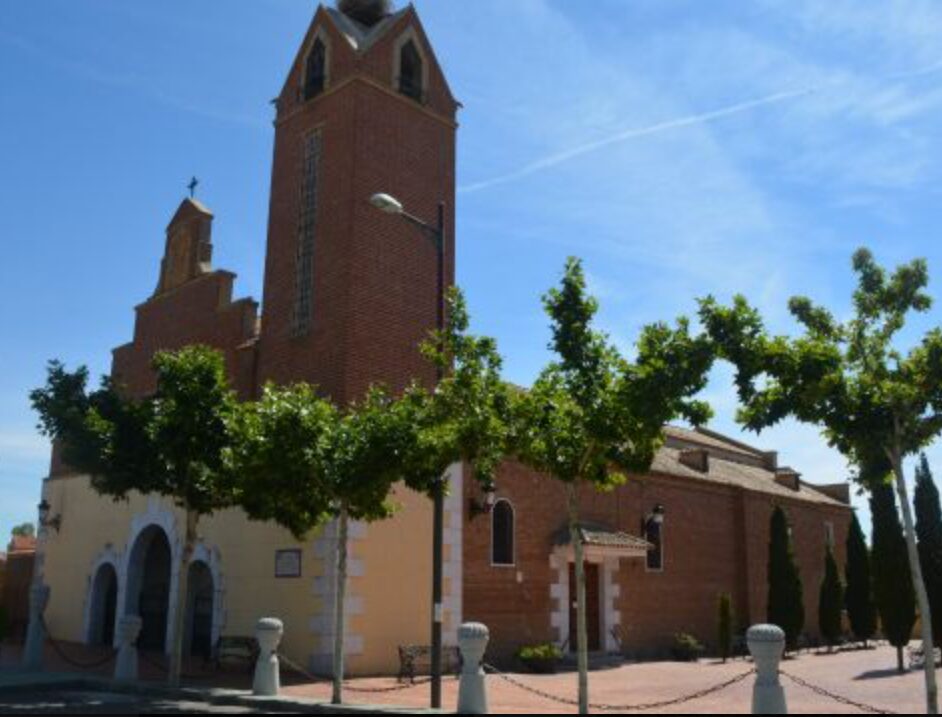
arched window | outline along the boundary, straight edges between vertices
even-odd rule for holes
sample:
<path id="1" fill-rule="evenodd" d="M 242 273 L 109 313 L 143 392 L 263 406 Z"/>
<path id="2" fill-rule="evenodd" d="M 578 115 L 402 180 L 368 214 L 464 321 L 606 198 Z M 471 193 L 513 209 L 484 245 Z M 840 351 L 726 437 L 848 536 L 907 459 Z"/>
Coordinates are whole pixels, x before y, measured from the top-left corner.
<path id="1" fill-rule="evenodd" d="M 326 47 L 321 38 L 317 38 L 311 48 L 306 61 L 303 94 L 305 100 L 310 100 L 323 92 L 326 84 L 326 72 L 327 56 Z"/>
<path id="2" fill-rule="evenodd" d="M 417 101 L 422 101 L 424 89 L 423 84 L 423 60 L 414 40 L 410 39 L 400 48 L 399 66 L 400 70 L 399 79 L 399 92 Z"/>
<path id="3" fill-rule="evenodd" d="M 492 509 L 492 564 L 496 566 L 511 566 L 515 564 L 515 536 L 514 527 L 515 520 L 514 511 L 509 501 L 505 500 L 499 500 Z"/>
<path id="4" fill-rule="evenodd" d="M 663 521 L 650 516 L 645 522 L 644 527 L 645 540 L 653 546 L 647 553 L 647 560 L 646 567 L 649 572 L 661 572 L 664 568 L 663 541 Z"/>

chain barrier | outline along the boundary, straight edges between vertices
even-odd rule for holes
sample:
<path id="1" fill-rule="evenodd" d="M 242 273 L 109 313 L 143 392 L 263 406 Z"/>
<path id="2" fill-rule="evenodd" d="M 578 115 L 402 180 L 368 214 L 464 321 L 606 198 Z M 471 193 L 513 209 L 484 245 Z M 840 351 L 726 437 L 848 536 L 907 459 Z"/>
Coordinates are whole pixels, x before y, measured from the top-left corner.
<path id="1" fill-rule="evenodd" d="M 755 673 L 754 668 L 735 677 L 718 684 L 678 698 L 649 703 L 616 705 L 601 703 L 588 705 L 592 709 L 609 712 L 627 712 L 657 709 L 684 704 L 719 692 L 744 681 Z M 578 701 L 558 696 L 532 687 L 506 674 L 501 672 L 491 665 L 484 664 L 485 671 L 522 690 L 542 698 L 562 705 L 579 707 Z"/>
<path id="2" fill-rule="evenodd" d="M 408 690 L 416 687 L 425 685 L 431 683 L 431 678 L 424 678 L 410 682 L 387 687 L 355 687 L 344 681 L 343 690 L 349 692 L 367 694 L 377 694 L 397 692 Z M 289 668 L 314 684 L 332 684 L 332 680 L 314 675 L 282 654 L 278 652 L 278 659 Z"/>
<path id="3" fill-rule="evenodd" d="M 40 617 L 40 623 L 42 628 L 50 645 L 55 653 L 68 665 L 76 669 L 87 670 L 97 669 L 103 667 L 116 658 L 117 651 L 112 648 L 111 652 L 107 656 L 100 659 L 89 662 L 82 662 L 70 657 L 64 650 L 62 644 L 53 638 L 44 617 Z"/>
<path id="4" fill-rule="evenodd" d="M 140 660 L 161 672 L 169 674 L 169 661 L 166 665 L 152 657 L 146 652 L 138 648 L 138 656 Z M 205 680 L 210 675 L 206 674 L 200 675 L 183 672 L 181 670 L 180 679 L 191 680 Z"/>
<path id="5" fill-rule="evenodd" d="M 812 684 L 796 676 L 781 670 L 780 674 L 799 686 L 809 690 L 820 696 L 827 698 L 847 706 L 853 707 L 869 714 L 900 714 L 891 710 L 874 707 L 831 692 L 821 687 Z"/>

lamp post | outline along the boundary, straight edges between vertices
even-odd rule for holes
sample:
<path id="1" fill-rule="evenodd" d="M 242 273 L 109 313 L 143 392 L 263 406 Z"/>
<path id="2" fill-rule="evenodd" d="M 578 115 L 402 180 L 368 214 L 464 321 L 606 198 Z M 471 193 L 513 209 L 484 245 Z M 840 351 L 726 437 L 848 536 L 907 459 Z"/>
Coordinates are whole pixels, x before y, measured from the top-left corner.
<path id="1" fill-rule="evenodd" d="M 443 594 L 444 493 L 445 481 L 443 476 L 437 476 L 433 489 L 433 563 L 431 645 L 431 708 L 436 709 L 441 708 Z M 400 216 L 420 229 L 434 244 L 437 255 L 436 327 L 439 332 L 444 332 L 445 308 L 445 205 L 442 201 L 438 204 L 437 225 L 432 225 L 406 212 L 402 203 L 390 194 L 379 193 L 373 195 L 370 200 L 373 206 L 386 213 Z M 439 382 L 443 377 L 443 369 L 439 366 L 436 377 Z"/>

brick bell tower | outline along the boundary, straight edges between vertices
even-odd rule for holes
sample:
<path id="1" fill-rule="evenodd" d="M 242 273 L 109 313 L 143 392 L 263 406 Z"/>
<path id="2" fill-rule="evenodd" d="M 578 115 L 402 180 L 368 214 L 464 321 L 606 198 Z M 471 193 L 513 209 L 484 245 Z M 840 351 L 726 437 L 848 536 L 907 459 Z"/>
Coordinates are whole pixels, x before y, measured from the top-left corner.
<path id="1" fill-rule="evenodd" d="M 431 241 L 400 216 L 384 214 L 370 204 L 370 196 L 382 192 L 396 196 L 409 212 L 434 224 L 440 201 L 445 203 L 446 286 L 454 282 L 454 219 L 456 116 L 459 105 L 453 96 L 413 6 L 394 12 L 381 0 L 341 0 L 338 10 L 320 5 L 276 102 L 275 137 L 258 380 L 284 384 L 302 380 L 319 385 L 323 393 L 341 404 L 361 398 L 370 383 L 381 382 L 398 391 L 414 378 L 432 381 L 435 373 L 419 355 L 418 344 L 436 324 L 436 251 Z"/>

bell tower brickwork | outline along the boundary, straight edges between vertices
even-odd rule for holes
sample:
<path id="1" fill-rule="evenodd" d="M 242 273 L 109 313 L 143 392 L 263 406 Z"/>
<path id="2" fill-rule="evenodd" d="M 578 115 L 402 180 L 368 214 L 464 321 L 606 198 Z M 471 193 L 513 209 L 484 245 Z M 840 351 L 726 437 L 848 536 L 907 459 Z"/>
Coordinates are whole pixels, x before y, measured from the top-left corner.
<path id="1" fill-rule="evenodd" d="M 399 198 L 409 212 L 434 224 L 439 201 L 446 204 L 446 284 L 453 283 L 456 112 L 458 108 L 416 14 L 411 5 L 367 28 L 336 10 L 319 7 L 278 99 L 260 347 L 259 380 L 280 383 L 303 380 L 318 385 L 323 393 L 341 404 L 361 397 L 371 382 L 382 382 L 397 391 L 415 377 L 431 382 L 435 373 L 419 356 L 418 344 L 436 324 L 436 253 L 430 241 L 401 217 L 382 214 L 368 202 L 373 193 L 386 192 Z M 422 61 L 419 96 L 403 94 L 399 76 L 402 45 L 413 41 Z M 318 62 L 307 62 L 314 49 L 319 53 Z M 313 83 L 307 73 L 318 73 Z"/>

